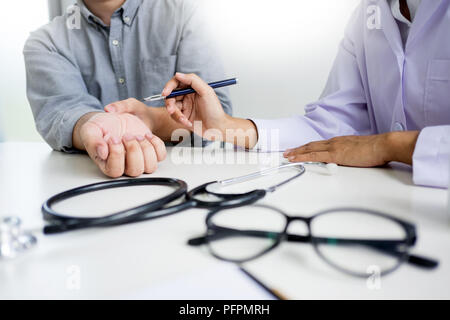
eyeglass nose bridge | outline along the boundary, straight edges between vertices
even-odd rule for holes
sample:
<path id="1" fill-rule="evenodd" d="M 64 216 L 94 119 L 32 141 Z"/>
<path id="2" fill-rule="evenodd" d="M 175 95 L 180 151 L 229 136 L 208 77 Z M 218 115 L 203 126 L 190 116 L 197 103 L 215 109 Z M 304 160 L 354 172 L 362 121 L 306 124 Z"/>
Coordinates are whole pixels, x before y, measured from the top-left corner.
<path id="1" fill-rule="evenodd" d="M 308 228 L 308 232 L 310 232 L 310 227 L 311 221 L 313 217 L 309 217 L 300 215 L 295 215 L 297 216 L 287 216 L 286 231 L 287 231 L 289 227 L 293 222 L 297 222 L 297 221 L 301 222 Z"/>
<path id="2" fill-rule="evenodd" d="M 289 242 L 311 242 L 311 234 L 310 223 L 312 219 L 311 217 L 301 216 L 302 215 L 298 215 L 296 216 L 287 216 L 287 221 L 286 226 L 284 232 L 284 240 L 286 240 Z M 303 227 L 306 227 L 306 232 L 298 233 L 290 233 L 289 231 L 289 227 L 295 222 L 302 222 Z"/>
<path id="3" fill-rule="evenodd" d="M 287 218 L 288 224 L 294 221 L 301 221 L 305 223 L 307 225 L 309 225 L 311 220 L 312 220 L 312 217 L 309 217 L 298 215 L 294 216 L 287 216 Z"/>

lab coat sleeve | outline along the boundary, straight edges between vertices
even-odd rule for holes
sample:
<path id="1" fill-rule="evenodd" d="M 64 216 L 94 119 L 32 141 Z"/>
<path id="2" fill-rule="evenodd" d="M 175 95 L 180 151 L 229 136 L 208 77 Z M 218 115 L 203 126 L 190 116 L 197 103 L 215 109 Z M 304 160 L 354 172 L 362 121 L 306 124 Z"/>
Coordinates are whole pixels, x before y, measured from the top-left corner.
<path id="1" fill-rule="evenodd" d="M 295 116 L 291 118 L 271 120 L 251 119 L 256 125 L 258 132 L 258 142 L 255 148 L 264 151 L 279 151 L 300 146 L 312 141 L 316 141 L 344 135 L 361 135 L 373 133 L 369 119 L 366 96 L 356 55 L 355 38 L 362 37 L 362 29 L 357 27 L 360 23 L 360 9 L 357 9 L 346 30 L 344 39 L 341 43 L 324 91 L 319 101 L 313 103 L 306 106 L 304 116 Z"/>
<path id="2" fill-rule="evenodd" d="M 33 114 L 37 130 L 48 144 L 55 150 L 70 152 L 76 151 L 72 146 L 72 134 L 74 126 L 80 117 L 87 113 L 95 111 L 102 111 L 102 106 L 99 100 L 88 93 L 80 71 L 76 64 L 71 58 L 64 55 L 55 48 L 49 31 L 44 27 L 31 34 L 25 45 L 23 52 L 25 61 L 27 84 L 27 95 Z"/>
<path id="3" fill-rule="evenodd" d="M 422 130 L 417 141 L 413 157 L 413 180 L 415 184 L 419 185 L 445 188 L 449 187 L 450 163 L 450 125 L 446 125 L 444 126 L 439 126 L 427 127 Z"/>

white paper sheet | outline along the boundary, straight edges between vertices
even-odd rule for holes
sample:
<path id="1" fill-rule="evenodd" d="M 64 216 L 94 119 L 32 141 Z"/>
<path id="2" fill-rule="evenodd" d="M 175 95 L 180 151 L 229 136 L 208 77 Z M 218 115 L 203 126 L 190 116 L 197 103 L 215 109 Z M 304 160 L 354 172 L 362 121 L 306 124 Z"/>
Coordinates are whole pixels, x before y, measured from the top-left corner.
<path id="1" fill-rule="evenodd" d="M 245 274 L 235 264 L 220 263 L 203 270 L 156 285 L 126 297 L 128 299 L 182 300 L 186 299 L 195 300 L 274 300 L 273 296 Z"/>

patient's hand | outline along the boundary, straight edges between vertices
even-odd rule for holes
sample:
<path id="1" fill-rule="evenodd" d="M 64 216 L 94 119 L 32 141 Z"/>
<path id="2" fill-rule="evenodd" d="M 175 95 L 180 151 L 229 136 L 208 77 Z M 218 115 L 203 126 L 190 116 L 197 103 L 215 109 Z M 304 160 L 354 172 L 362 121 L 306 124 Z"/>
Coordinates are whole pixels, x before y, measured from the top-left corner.
<path id="1" fill-rule="evenodd" d="M 166 152 L 164 144 L 162 140 L 152 134 L 148 126 L 137 117 L 131 114 L 90 113 L 82 117 L 77 123 L 74 130 L 73 137 L 74 146 L 79 149 L 87 151 L 89 155 L 103 172 L 107 175 L 114 178 L 122 176 L 124 174 L 134 177 L 138 176 L 144 173 L 151 173 L 156 170 L 158 161 L 162 161 L 166 157 Z"/>
<path id="2" fill-rule="evenodd" d="M 125 100 L 115 102 L 108 105 L 104 108 L 106 112 L 114 114 L 129 114 L 137 116 L 150 130 L 164 141 L 168 141 L 179 142 L 179 136 L 176 132 L 177 129 L 189 129 L 173 120 L 164 108 L 156 107 L 150 107 L 138 100 L 133 98 L 130 98 Z"/>

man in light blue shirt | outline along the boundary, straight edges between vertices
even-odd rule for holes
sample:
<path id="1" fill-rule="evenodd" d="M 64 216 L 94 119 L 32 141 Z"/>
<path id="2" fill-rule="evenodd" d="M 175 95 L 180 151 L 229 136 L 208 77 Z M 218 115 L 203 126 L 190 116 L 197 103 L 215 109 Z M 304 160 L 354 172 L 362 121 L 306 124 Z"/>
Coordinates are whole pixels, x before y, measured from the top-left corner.
<path id="1" fill-rule="evenodd" d="M 51 23 L 32 33 L 25 45 L 24 52 L 27 75 L 27 94 L 35 119 L 37 129 L 53 149 L 69 152 L 84 149 L 106 175 L 116 177 L 126 174 L 132 176 L 153 172 L 156 168 L 157 161 L 165 157 L 165 148 L 161 140 L 170 141 L 173 130 L 182 126 L 171 119 L 162 107 L 164 102 L 148 106 L 149 120 L 144 123 L 132 114 L 103 113 L 104 106 L 108 107 L 142 104 L 136 99 L 160 93 L 165 84 L 176 72 L 195 73 L 210 81 L 224 79 L 224 72 L 208 35 L 204 20 L 199 10 L 199 1 L 189 0 L 78 0 L 76 5 L 68 10 L 65 16 L 55 18 Z M 232 106 L 226 89 L 219 89 L 217 93 L 224 111 L 231 115 Z"/>

